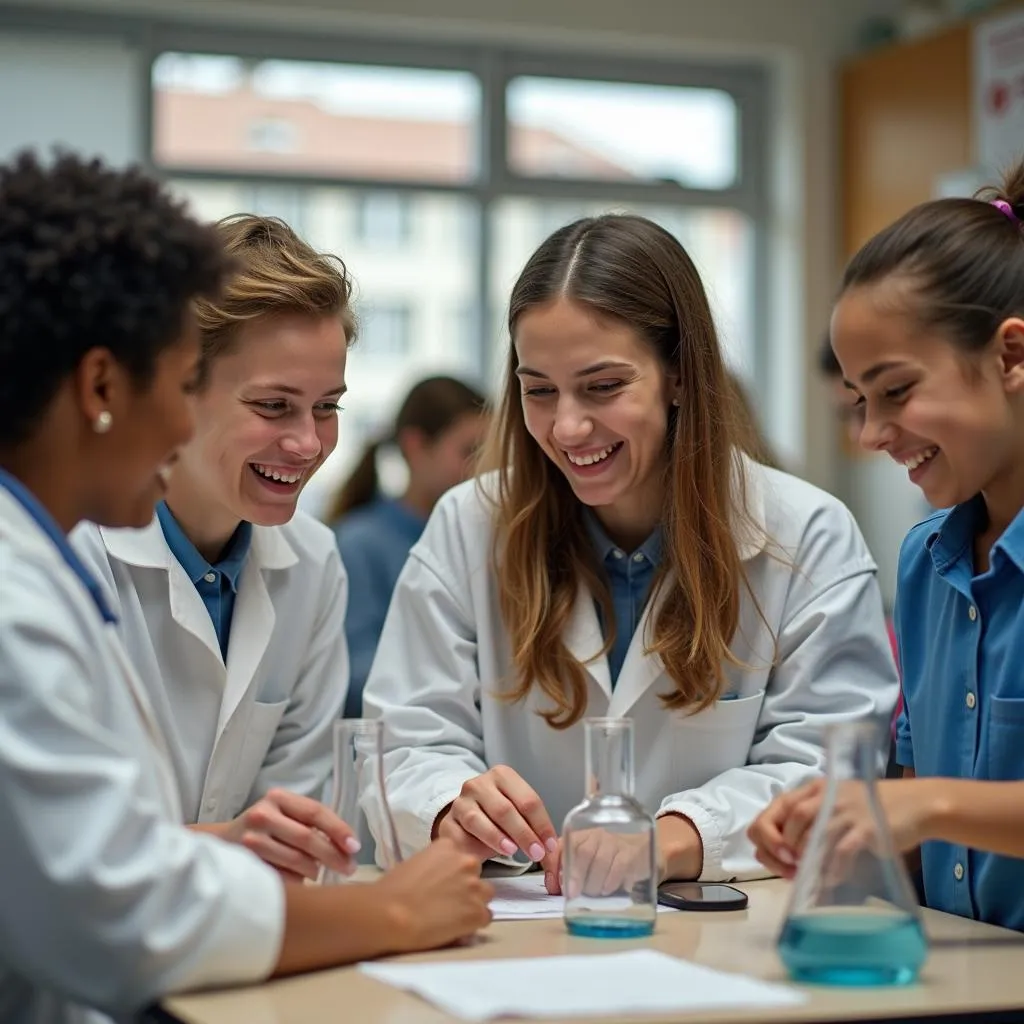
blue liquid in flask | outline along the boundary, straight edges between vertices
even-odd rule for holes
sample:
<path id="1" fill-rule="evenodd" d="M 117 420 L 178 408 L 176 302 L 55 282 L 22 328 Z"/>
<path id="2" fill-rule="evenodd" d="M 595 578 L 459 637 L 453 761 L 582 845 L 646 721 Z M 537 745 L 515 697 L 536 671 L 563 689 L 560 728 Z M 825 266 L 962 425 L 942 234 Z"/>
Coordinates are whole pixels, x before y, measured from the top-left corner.
<path id="1" fill-rule="evenodd" d="M 595 915 L 591 917 L 585 916 L 566 917 L 566 927 L 569 934 L 580 937 L 620 939 L 630 939 L 651 936 L 654 931 L 654 921 L 634 920 L 620 917 Z"/>
<path id="2" fill-rule="evenodd" d="M 837 909 L 833 911 L 801 914 L 790 917 L 785 923 L 778 945 L 779 955 L 795 981 L 818 984 L 856 986 L 906 985 L 914 981 L 927 956 L 927 942 L 917 919 L 911 915 Z"/>

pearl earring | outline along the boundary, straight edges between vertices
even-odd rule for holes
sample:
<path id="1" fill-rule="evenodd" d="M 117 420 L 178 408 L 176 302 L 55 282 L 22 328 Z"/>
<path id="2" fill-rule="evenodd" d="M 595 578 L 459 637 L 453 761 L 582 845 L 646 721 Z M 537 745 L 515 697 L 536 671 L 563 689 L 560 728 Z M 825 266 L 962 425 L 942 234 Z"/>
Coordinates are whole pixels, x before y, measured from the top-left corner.
<path id="1" fill-rule="evenodd" d="M 107 410 L 102 410 L 96 417 L 93 423 L 93 429 L 98 434 L 104 434 L 108 432 L 112 426 L 113 420 L 111 413 Z"/>
<path id="2" fill-rule="evenodd" d="M 672 405 L 676 407 L 679 407 L 680 403 L 679 399 L 675 397 L 672 401 Z"/>

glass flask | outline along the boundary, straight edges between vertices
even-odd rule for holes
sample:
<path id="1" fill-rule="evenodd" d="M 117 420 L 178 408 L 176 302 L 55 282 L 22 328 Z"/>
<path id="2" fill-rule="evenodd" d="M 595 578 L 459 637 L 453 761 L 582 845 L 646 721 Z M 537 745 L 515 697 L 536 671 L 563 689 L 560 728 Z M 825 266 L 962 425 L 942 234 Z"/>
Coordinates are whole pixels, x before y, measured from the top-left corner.
<path id="1" fill-rule="evenodd" d="M 795 981 L 850 986 L 907 984 L 915 980 L 928 952 L 919 907 L 901 855 L 896 850 L 878 800 L 875 779 L 880 757 L 880 728 L 872 722 L 852 722 L 832 726 L 827 737 L 827 778 L 825 795 L 798 866 L 787 916 L 778 940 L 778 953 Z"/>
<path id="2" fill-rule="evenodd" d="M 330 808 L 351 827 L 363 846 L 362 855 L 376 841 L 376 862 L 386 870 L 401 862 L 400 850 L 386 795 L 383 766 L 383 724 L 382 720 L 344 719 L 335 722 L 333 728 L 333 781 Z M 353 878 L 321 866 L 317 883 L 327 885 L 349 882 Z"/>
<path id="3" fill-rule="evenodd" d="M 627 938 L 650 935 L 654 929 L 657 906 L 656 832 L 654 819 L 634 798 L 634 725 L 631 719 L 609 718 L 589 718 L 584 720 L 586 791 L 585 800 L 566 815 L 563 830 L 562 888 L 565 895 L 565 923 L 570 934 L 592 937 Z"/>

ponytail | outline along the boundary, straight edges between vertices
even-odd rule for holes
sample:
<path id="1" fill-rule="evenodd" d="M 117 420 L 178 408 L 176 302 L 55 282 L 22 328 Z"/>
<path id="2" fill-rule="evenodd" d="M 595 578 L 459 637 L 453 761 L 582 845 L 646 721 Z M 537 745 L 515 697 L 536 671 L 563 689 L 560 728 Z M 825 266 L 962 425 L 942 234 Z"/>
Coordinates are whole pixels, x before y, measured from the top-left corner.
<path id="1" fill-rule="evenodd" d="M 378 440 L 367 445 L 360 460 L 337 493 L 327 515 L 327 522 L 332 524 L 353 511 L 372 502 L 377 495 L 379 485 L 377 469 L 377 455 L 382 443 Z"/>

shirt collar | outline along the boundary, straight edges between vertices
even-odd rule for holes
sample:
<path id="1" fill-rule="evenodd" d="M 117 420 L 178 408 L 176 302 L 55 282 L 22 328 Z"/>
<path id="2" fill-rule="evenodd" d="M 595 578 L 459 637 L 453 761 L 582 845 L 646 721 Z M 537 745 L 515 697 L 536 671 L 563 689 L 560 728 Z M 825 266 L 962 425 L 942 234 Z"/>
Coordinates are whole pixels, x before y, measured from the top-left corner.
<path id="1" fill-rule="evenodd" d="M 70 545 L 65 534 L 51 514 L 25 485 L 14 476 L 0 469 L 0 486 L 6 489 L 56 547 L 64 561 L 86 588 L 105 622 L 113 624 L 117 622 L 99 582 L 89 571 Z"/>
<path id="2" fill-rule="evenodd" d="M 590 508 L 584 508 L 584 522 L 593 547 L 602 562 L 609 562 L 613 559 L 617 560 L 614 552 L 619 551 L 620 556 L 637 552 L 625 552 L 615 544 L 607 534 L 595 513 Z M 636 550 L 644 555 L 646 559 L 653 567 L 660 563 L 662 555 L 662 531 L 658 526 Z"/>
<path id="3" fill-rule="evenodd" d="M 979 494 L 967 501 L 952 508 L 925 541 L 937 571 L 942 573 L 973 551 L 974 538 L 987 522 L 987 510 L 983 496 Z M 993 552 L 1000 551 L 1024 573 L 1024 508 L 1015 517 L 993 546 Z"/>
<path id="4" fill-rule="evenodd" d="M 165 502 L 160 502 L 157 507 L 157 516 L 166 541 L 169 548 L 193 583 L 198 584 L 210 571 L 217 570 L 227 578 L 233 590 L 237 591 L 237 584 L 252 540 L 252 525 L 247 522 L 241 522 L 233 534 L 221 557 L 215 565 L 206 560 L 183 531 Z"/>

